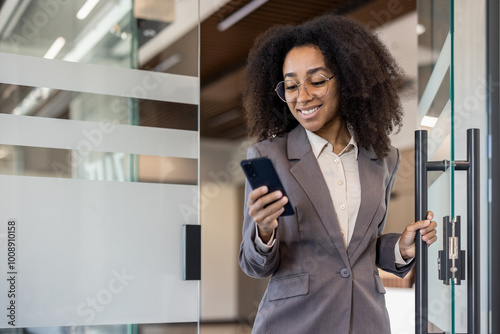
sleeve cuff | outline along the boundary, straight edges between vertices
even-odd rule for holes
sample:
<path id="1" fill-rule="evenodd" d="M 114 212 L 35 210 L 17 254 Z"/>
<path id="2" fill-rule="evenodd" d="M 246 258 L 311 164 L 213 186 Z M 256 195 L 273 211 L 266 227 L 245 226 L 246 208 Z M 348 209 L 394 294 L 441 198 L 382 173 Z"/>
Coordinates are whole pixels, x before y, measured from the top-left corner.
<path id="1" fill-rule="evenodd" d="M 267 253 L 271 250 L 275 243 L 275 232 L 274 230 L 268 243 L 266 245 L 259 236 L 257 224 L 255 224 L 256 231 L 255 236 L 254 242 L 258 250 L 263 253 Z"/>
<path id="2" fill-rule="evenodd" d="M 399 245 L 400 237 L 395 245 L 394 251 L 396 267 L 400 267 L 405 266 L 411 263 L 411 261 L 415 258 L 411 258 L 405 261 L 402 256 L 400 252 Z"/>

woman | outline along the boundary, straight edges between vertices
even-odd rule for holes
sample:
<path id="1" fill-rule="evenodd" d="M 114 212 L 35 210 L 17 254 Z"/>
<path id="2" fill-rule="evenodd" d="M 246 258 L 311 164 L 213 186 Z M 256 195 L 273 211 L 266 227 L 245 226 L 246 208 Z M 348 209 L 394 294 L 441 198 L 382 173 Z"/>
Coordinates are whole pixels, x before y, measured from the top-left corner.
<path id="1" fill-rule="evenodd" d="M 400 159 L 398 150 L 390 145 L 389 133 L 401 124 L 401 108 L 397 93 L 401 78 L 401 71 L 380 41 L 363 26 L 340 16 L 327 15 L 297 26 L 280 26 L 271 29 L 258 38 L 249 56 L 245 79 L 244 100 L 251 134 L 261 141 L 248 149 L 248 158 L 267 156 L 272 160 L 289 197 L 278 191 L 269 194 L 266 186 L 251 190 L 247 183 L 243 239 L 240 250 L 240 267 L 250 276 L 260 278 L 272 275 L 254 324 L 253 333 L 391 333 L 384 298 L 385 291 L 378 273 L 377 267 L 402 277 L 412 268 L 415 253 L 414 240 L 418 232 L 429 245 L 436 241 L 436 224 L 430 211 L 426 220 L 409 224 L 402 234 L 381 234 L 384 227 L 388 203 Z M 296 215 L 280 217 L 284 205 L 290 200 Z"/>

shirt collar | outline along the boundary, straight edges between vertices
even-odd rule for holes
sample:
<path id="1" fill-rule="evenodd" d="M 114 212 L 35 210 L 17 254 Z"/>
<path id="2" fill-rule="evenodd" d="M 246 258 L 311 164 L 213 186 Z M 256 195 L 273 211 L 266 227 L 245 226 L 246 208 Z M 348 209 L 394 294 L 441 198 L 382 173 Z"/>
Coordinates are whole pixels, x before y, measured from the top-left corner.
<path id="1" fill-rule="evenodd" d="M 306 133 L 316 159 L 319 157 L 325 148 L 329 143 L 328 141 L 315 133 L 305 129 Z M 349 143 L 346 146 L 338 155 L 338 157 L 348 152 L 353 149 L 357 161 L 358 157 L 358 147 L 353 135 L 352 130 L 348 125 L 348 130 L 351 136 Z"/>

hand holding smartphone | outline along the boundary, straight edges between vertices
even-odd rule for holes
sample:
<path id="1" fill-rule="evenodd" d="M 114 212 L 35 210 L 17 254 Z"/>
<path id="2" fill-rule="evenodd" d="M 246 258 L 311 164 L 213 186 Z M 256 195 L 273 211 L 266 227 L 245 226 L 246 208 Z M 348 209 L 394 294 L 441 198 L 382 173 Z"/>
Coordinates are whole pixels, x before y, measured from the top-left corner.
<path id="1" fill-rule="evenodd" d="M 269 158 L 264 157 L 260 158 L 243 160 L 240 164 L 252 188 L 255 189 L 264 186 L 268 186 L 268 194 L 278 190 L 282 192 L 283 195 L 288 197 L 271 161 Z M 279 216 L 285 216 L 292 215 L 295 213 L 289 198 L 287 203 L 284 207 L 284 212 Z"/>

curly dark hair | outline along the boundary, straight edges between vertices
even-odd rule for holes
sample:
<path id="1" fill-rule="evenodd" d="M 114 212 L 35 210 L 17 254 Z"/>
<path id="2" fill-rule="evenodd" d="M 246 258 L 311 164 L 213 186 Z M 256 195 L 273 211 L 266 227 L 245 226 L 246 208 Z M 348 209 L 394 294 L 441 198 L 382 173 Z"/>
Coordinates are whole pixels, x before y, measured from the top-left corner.
<path id="1" fill-rule="evenodd" d="M 256 136 L 259 141 L 284 135 L 297 126 L 298 122 L 289 111 L 287 104 L 280 100 L 274 90 L 277 83 L 283 79 L 282 66 L 287 53 L 293 48 L 303 46 L 317 46 L 324 57 L 327 66 L 335 76 L 340 91 L 340 105 L 339 110 L 341 120 L 352 127 L 353 133 L 358 145 L 366 149 L 372 147 L 378 157 L 384 157 L 389 151 L 390 140 L 389 135 L 396 127 L 398 132 L 402 124 L 402 110 L 397 91 L 402 82 L 403 73 L 383 43 L 371 32 L 361 24 L 342 16 L 329 14 L 321 16 L 296 26 L 290 25 L 275 26 L 258 37 L 249 55 L 245 73 L 245 80 L 243 98 L 250 136 Z"/>

